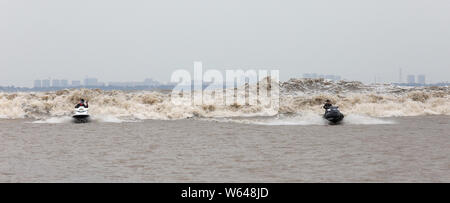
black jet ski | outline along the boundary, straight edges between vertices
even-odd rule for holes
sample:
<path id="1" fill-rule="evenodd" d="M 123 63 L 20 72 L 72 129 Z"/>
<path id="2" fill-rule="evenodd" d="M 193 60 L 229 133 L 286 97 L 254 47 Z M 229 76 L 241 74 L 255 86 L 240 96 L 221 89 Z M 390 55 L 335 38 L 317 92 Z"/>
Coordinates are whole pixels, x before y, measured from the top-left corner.
<path id="1" fill-rule="evenodd" d="M 327 109 L 326 110 L 324 116 L 323 114 L 324 119 L 328 120 L 331 124 L 336 124 L 340 122 L 344 119 L 344 115 L 339 111 L 339 107 L 333 106 Z"/>
<path id="2" fill-rule="evenodd" d="M 85 123 L 89 122 L 89 120 L 90 116 L 88 112 L 88 108 L 82 107 L 78 107 L 80 108 L 76 108 L 73 117 L 75 122 L 80 123 Z"/>

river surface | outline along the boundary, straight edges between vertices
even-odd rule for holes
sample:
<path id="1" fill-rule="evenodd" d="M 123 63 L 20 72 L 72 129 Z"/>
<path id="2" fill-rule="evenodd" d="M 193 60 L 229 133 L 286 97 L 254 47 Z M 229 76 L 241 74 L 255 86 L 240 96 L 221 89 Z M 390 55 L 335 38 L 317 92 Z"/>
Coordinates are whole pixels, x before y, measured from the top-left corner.
<path id="1" fill-rule="evenodd" d="M 146 120 L 135 122 L 107 122 L 97 121 L 85 124 L 76 124 L 69 122 L 38 122 L 26 119 L 0 119 L 0 182 L 450 182 L 450 116 L 418 116 L 380 119 L 387 122 L 334 125 L 311 124 L 305 125 L 295 124 L 285 125 L 268 121 L 248 122 L 253 119 L 233 120 L 216 120 L 188 119 L 168 121 L 160 120 Z"/>

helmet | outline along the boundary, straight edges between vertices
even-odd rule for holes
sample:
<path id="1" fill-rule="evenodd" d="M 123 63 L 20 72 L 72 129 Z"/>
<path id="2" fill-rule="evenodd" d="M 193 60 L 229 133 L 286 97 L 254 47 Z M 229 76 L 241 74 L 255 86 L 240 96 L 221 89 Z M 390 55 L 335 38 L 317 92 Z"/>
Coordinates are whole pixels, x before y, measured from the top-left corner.
<path id="1" fill-rule="evenodd" d="M 328 103 L 332 102 L 328 99 L 325 101 Z"/>
<path id="2" fill-rule="evenodd" d="M 80 99 L 80 100 L 83 104 L 85 101 L 84 99 Z"/>

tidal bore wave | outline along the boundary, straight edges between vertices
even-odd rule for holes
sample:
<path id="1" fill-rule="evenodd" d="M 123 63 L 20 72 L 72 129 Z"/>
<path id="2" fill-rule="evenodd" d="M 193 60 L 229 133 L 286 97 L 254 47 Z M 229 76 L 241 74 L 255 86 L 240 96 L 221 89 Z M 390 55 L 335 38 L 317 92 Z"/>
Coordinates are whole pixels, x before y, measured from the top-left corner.
<path id="1" fill-rule="evenodd" d="M 448 87 L 423 87 L 409 88 L 390 85 L 365 85 L 359 82 L 350 82 L 346 81 L 332 82 L 320 79 L 292 79 L 286 82 L 270 84 L 280 88 L 279 106 L 275 108 L 268 108 L 262 105 L 225 105 L 219 102 L 206 105 L 192 105 L 188 102 L 175 105 L 171 100 L 170 92 L 154 91 L 104 91 L 96 89 L 82 89 L 62 90 L 54 92 L 36 92 L 0 93 L 0 118 L 13 119 L 21 118 L 46 119 L 54 117 L 66 117 L 71 115 L 75 103 L 82 97 L 89 101 L 91 114 L 103 118 L 126 118 L 138 120 L 145 119 L 183 119 L 195 117 L 204 118 L 217 118 L 289 115 L 320 115 L 323 111 L 321 106 L 327 98 L 333 101 L 347 115 L 357 115 L 375 117 L 411 116 L 432 115 L 450 115 L 450 91 Z"/>

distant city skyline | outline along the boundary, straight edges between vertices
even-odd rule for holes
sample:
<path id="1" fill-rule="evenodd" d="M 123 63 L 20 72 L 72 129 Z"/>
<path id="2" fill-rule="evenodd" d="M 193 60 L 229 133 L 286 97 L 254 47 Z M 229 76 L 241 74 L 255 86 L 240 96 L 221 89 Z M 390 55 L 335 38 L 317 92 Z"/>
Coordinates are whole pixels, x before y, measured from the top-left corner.
<path id="1" fill-rule="evenodd" d="M 162 84 L 166 84 L 170 82 L 156 80 L 152 78 L 147 78 L 141 79 L 141 83 L 139 80 L 128 81 L 124 80 L 118 81 L 111 81 L 103 82 L 99 79 L 95 77 L 86 77 L 82 80 L 74 79 L 76 80 L 69 80 L 65 78 L 61 79 L 57 78 L 48 77 L 45 79 L 35 79 L 34 81 L 30 81 L 28 86 L 22 86 L 14 84 L 4 85 L 0 85 L 1 86 L 9 86 L 26 87 L 30 88 L 38 86 L 45 87 L 56 87 L 60 86 L 64 87 L 68 87 L 85 86 L 86 83 L 88 87 L 89 86 L 106 86 L 110 85 L 117 86 L 129 86 L 129 87 L 141 85 L 145 83 L 149 83 L 148 79 L 149 80 Z M 445 83 L 449 82 L 448 80 L 438 81 L 432 81 L 424 74 L 420 73 L 403 75 L 403 69 L 401 69 L 398 74 L 398 80 L 384 80 L 380 79 L 380 76 L 375 75 L 374 80 L 369 81 L 365 83 L 414 83 L 420 84 L 433 83 Z M 293 76 L 290 78 L 320 78 L 329 79 L 334 81 L 341 80 L 352 80 L 343 76 L 334 74 L 316 73 L 303 73 L 297 76 Z"/>
<path id="2" fill-rule="evenodd" d="M 34 80 L 34 87 L 6 86 L 0 86 L 0 91 L 12 92 L 21 91 L 52 91 L 75 88 L 97 88 L 105 90 L 153 90 L 157 89 L 164 90 L 169 90 L 175 87 L 176 83 L 161 83 L 155 80 L 148 78 L 142 81 L 114 82 L 102 82 L 98 79 L 93 77 L 83 79 L 84 83 L 80 80 L 73 80 L 69 83 L 70 80 L 64 79 L 44 79 L 42 80 L 38 79 Z M 405 76 L 405 82 L 396 82 L 391 84 L 402 86 L 450 86 L 449 81 L 437 82 L 433 83 L 426 80 L 426 75 L 422 74 L 416 75 L 409 74 Z M 342 78 L 338 75 L 326 75 L 314 73 L 304 73 L 302 78 L 321 78 L 336 81 Z M 203 82 L 203 89 L 207 87 L 212 83 Z M 191 85 L 195 84 L 193 79 Z"/>
<path id="3" fill-rule="evenodd" d="M 50 78 L 44 79 L 35 79 L 32 86 L 17 86 L 18 87 L 39 88 L 62 87 L 71 87 L 94 86 L 110 86 L 123 87 L 146 86 L 154 86 L 168 84 L 168 82 L 159 81 L 149 78 L 144 79 L 140 81 L 113 81 L 103 82 L 95 77 L 88 77 L 81 80 L 74 80 Z M 391 81 L 386 83 L 422 84 L 433 83 L 427 80 L 427 76 L 424 74 L 410 74 L 406 75 L 404 81 L 402 77 L 402 73 L 400 70 L 399 81 Z M 334 81 L 345 80 L 347 79 L 339 75 L 326 74 L 316 73 L 303 73 L 301 77 L 296 78 L 319 78 L 328 79 Z M 376 77 L 372 83 L 379 83 L 383 81 L 376 81 L 377 79 Z M 448 81 L 438 81 L 434 83 L 448 83 Z M 11 86 L 15 86 L 17 85 L 8 85 Z"/>
<path id="4" fill-rule="evenodd" d="M 118 82 L 101 82 L 98 78 L 94 77 L 87 77 L 81 83 L 81 80 L 72 80 L 70 84 L 69 83 L 70 80 L 64 79 L 35 79 L 32 88 L 54 88 L 63 87 L 61 88 L 68 87 L 66 88 L 75 87 L 101 87 L 105 86 L 124 87 L 150 86 L 154 86 L 163 85 L 164 83 L 148 78 L 145 79 L 141 82 L 132 81 Z"/>

